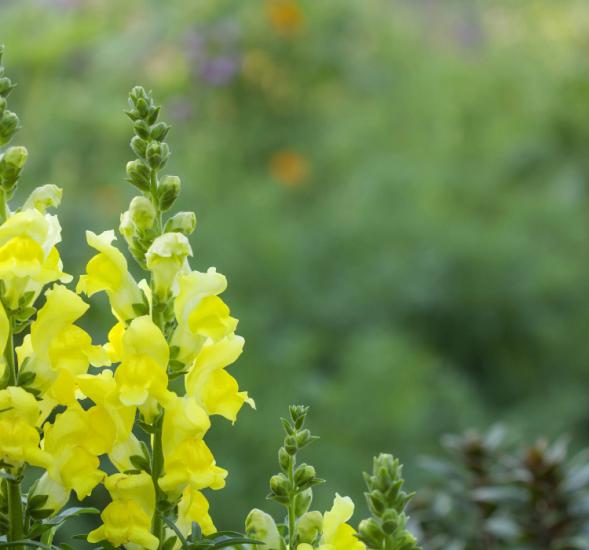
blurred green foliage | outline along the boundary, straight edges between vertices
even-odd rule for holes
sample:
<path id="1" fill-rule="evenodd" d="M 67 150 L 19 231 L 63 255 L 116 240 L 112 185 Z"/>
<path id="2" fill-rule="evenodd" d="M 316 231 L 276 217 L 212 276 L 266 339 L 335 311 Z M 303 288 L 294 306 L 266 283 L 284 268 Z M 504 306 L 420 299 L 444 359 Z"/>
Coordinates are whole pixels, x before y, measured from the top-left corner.
<path id="1" fill-rule="evenodd" d="M 113 228 L 132 195 L 124 181 L 130 131 L 124 114 L 127 91 L 138 82 L 155 91 L 172 126 L 170 170 L 183 176 L 185 209 L 195 209 L 199 218 L 193 265 L 202 271 L 212 264 L 229 277 L 228 299 L 248 344 L 235 374 L 258 403 L 258 412 L 245 411 L 234 428 L 218 422 L 209 441 L 220 464 L 231 471 L 228 488 L 212 498 L 212 512 L 220 528 L 238 528 L 252 504 L 263 500 L 279 437 L 275 421 L 288 402 L 310 403 L 320 443 L 311 452 L 313 462 L 329 479 L 328 488 L 318 491 L 321 509 L 337 490 L 361 500 L 363 466 L 379 451 L 393 451 L 405 464 L 410 488 L 418 487 L 417 455 L 435 449 L 440 433 L 502 420 L 525 433 L 554 435 L 566 429 L 580 444 L 589 442 L 589 418 L 585 389 L 589 381 L 589 218 L 589 6 L 585 0 L 521 0 L 517 2 L 280 0 L 237 2 L 229 0 L 4 0 L 0 5 L 0 39 L 7 45 L 6 64 L 18 86 L 11 98 L 24 126 L 17 140 L 31 151 L 21 190 L 25 194 L 35 182 L 63 185 L 64 263 L 76 275 L 90 256 L 83 231 Z M 112 322 L 104 302 L 84 321 L 101 340 Z"/>

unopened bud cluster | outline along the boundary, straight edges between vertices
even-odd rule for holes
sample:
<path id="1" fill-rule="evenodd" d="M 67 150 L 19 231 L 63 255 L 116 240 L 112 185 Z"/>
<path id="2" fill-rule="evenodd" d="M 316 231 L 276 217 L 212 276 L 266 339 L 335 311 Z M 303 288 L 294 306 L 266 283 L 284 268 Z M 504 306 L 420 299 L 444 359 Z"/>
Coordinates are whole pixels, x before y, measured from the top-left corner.
<path id="1" fill-rule="evenodd" d="M 142 267 L 146 268 L 146 255 L 157 236 L 166 233 L 180 233 L 186 237 L 193 233 L 196 227 L 196 215 L 191 212 L 181 212 L 170 218 L 162 228 L 162 213 L 167 211 L 173 206 L 181 191 L 181 179 L 173 175 L 158 176 L 170 157 L 170 149 L 165 140 L 171 126 L 158 120 L 160 107 L 155 104 L 151 94 L 138 85 L 129 94 L 129 110 L 125 112 L 133 122 L 134 135 L 130 143 L 131 148 L 138 158 L 129 162 L 126 168 L 127 180 L 143 193 L 132 200 L 128 210 L 121 217 L 120 231 L 125 236 L 132 254 Z"/>
<path id="2" fill-rule="evenodd" d="M 283 444 L 278 453 L 278 460 L 281 471 L 270 479 L 270 493 L 267 497 L 287 506 L 292 499 L 309 500 L 307 508 L 301 510 L 301 514 L 305 512 L 310 504 L 310 499 L 302 493 L 306 490 L 324 481 L 316 477 L 316 472 L 314 467 L 304 463 L 296 465 L 296 453 L 310 444 L 315 438 L 308 429 L 304 428 L 308 407 L 298 406 L 290 406 L 290 419 L 282 419 L 285 436 Z"/>
<path id="3" fill-rule="evenodd" d="M 19 120 L 16 114 L 7 109 L 7 97 L 15 86 L 10 79 L 5 74 L 5 70 L 1 62 L 4 47 L 0 45 L 0 146 L 8 145 L 19 128 Z M 27 159 L 28 153 L 25 147 L 9 147 L 0 157 L 0 185 L 7 199 L 11 197 L 18 181 L 21 171 Z"/>
<path id="4" fill-rule="evenodd" d="M 365 495 L 372 517 L 364 520 L 360 523 L 358 538 L 365 543 L 368 548 L 373 549 L 418 550 L 416 539 L 406 528 L 408 518 L 405 511 L 407 504 L 413 495 L 403 491 L 402 464 L 390 454 L 381 454 L 374 458 L 373 471 L 371 475 L 365 473 L 364 476 L 367 488 Z"/>

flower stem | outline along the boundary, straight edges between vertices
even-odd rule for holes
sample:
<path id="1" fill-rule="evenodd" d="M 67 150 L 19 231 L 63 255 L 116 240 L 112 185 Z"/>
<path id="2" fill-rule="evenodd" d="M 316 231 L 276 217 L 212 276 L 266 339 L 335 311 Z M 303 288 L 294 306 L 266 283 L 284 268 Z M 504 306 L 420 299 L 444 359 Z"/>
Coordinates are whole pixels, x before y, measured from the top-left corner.
<path id="1" fill-rule="evenodd" d="M 291 456 L 290 465 L 288 472 L 288 476 L 291 489 L 289 496 L 288 513 L 289 535 L 289 550 L 295 550 L 295 526 L 296 520 L 295 503 L 296 495 L 294 492 L 295 485 L 294 481 L 295 461 L 295 457 Z"/>
<path id="2" fill-rule="evenodd" d="M 159 500 L 161 490 L 158 481 L 162 474 L 164 466 L 164 454 L 162 444 L 162 428 L 164 417 L 163 409 L 161 413 L 157 418 L 153 425 L 154 431 L 152 439 L 151 472 L 151 477 L 155 491 L 156 503 L 155 510 L 151 524 L 151 531 L 156 538 L 160 541 L 160 548 L 162 547 L 164 540 L 162 519 L 158 507 Z"/>
<path id="3" fill-rule="evenodd" d="M 23 518 L 23 511 L 20 478 L 16 480 L 8 480 L 8 503 L 9 517 L 8 540 L 10 542 L 24 539 Z M 15 547 L 16 550 L 21 550 L 21 546 Z"/>
<path id="4" fill-rule="evenodd" d="M 16 479 L 9 479 L 7 484 L 8 500 L 8 514 L 9 518 L 8 541 L 22 540 L 24 537 L 24 524 L 20 472 L 16 472 Z M 16 385 L 17 377 L 17 370 L 14 355 L 14 343 L 12 330 L 10 330 L 4 353 L 8 375 L 8 386 Z M 22 547 L 14 547 L 18 550 Z"/>

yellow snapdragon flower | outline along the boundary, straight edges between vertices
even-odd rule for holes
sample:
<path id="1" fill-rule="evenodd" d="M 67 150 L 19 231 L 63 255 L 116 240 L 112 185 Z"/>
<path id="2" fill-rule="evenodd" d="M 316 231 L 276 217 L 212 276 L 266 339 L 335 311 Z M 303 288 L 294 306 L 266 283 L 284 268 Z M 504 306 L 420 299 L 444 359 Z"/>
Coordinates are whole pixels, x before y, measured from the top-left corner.
<path id="1" fill-rule="evenodd" d="M 0 225 L 0 278 L 3 282 L 5 289 L 4 302 L 10 307 L 15 309 L 18 305 L 19 298 L 26 292 L 33 292 L 33 298 L 38 296 L 43 286 L 53 281 L 70 282 L 72 277 L 62 271 L 62 262 L 56 247 L 61 240 L 61 229 L 57 216 L 43 213 L 33 207 L 9 215 L 6 221 Z"/>
<path id="2" fill-rule="evenodd" d="M 132 433 L 137 407 L 124 405 L 119 398 L 120 392 L 111 370 L 103 370 L 99 375 L 82 375 L 77 378 L 79 388 L 83 394 L 95 403 L 95 408 L 103 410 L 110 420 L 114 429 L 113 443 L 108 455 L 111 461 L 120 472 L 135 468 L 130 461 L 130 456 L 141 455 L 141 447 L 139 441 Z"/>
<path id="3" fill-rule="evenodd" d="M 187 396 L 182 397 L 172 394 L 172 396 L 166 404 L 162 433 L 162 443 L 165 456 L 169 456 L 179 444 L 187 440 L 202 439 L 210 427 L 210 420 L 206 413 L 194 400 Z"/>
<path id="4" fill-rule="evenodd" d="M 189 242 L 186 236 L 181 233 L 175 232 L 170 233 L 165 233 L 155 239 L 145 254 L 147 268 L 152 272 L 154 284 L 154 288 L 156 295 L 162 299 L 166 298 L 170 291 L 174 291 L 177 278 L 181 272 L 186 272 L 190 269 L 188 265 L 187 258 L 192 255 L 192 250 Z"/>
<path id="5" fill-rule="evenodd" d="M 336 493 L 331 510 L 325 513 L 323 517 L 322 536 L 317 550 L 365 550 L 366 546 L 354 536 L 356 532 L 347 522 L 352 517 L 354 510 L 354 502 L 348 497 L 342 497 Z M 298 545 L 297 550 L 314 550 L 310 544 L 305 543 Z"/>
<path id="6" fill-rule="evenodd" d="M 54 483 L 54 491 L 58 489 L 69 496 L 70 491 L 74 490 L 79 499 L 83 499 L 89 495 L 97 484 L 101 482 L 105 475 L 99 468 L 100 462 L 98 457 L 110 451 L 115 439 L 115 427 L 105 410 L 95 407 L 85 410 L 78 405 L 73 405 L 64 412 L 57 415 L 53 424 L 47 423 L 44 427 L 43 450 L 50 455 L 51 460 L 47 473 Z"/>
<path id="7" fill-rule="evenodd" d="M 75 377 L 87 371 L 89 364 L 96 366 L 104 366 L 110 362 L 106 353 L 102 347 L 92 345 L 91 336 L 73 323 L 85 313 L 89 306 L 75 293 L 60 285 L 56 285 L 45 292 L 46 302 L 38 311 L 36 319 L 31 325 L 30 334 L 26 335 L 21 346 L 16 349 L 19 364 L 23 373 L 30 372 L 36 376 L 30 385 L 40 390 L 53 405 L 58 403 L 68 405 L 75 401 Z"/>
<path id="8" fill-rule="evenodd" d="M 209 508 L 209 504 L 205 496 L 199 491 L 189 486 L 184 489 L 178 505 L 178 519 L 176 523 L 177 527 L 184 535 L 188 535 L 191 531 L 192 523 L 195 522 L 199 525 L 201 530 L 204 535 L 208 535 L 216 532 L 216 528 L 208 512 Z"/>
<path id="9" fill-rule="evenodd" d="M 80 293 L 84 293 L 89 297 L 98 292 L 105 291 L 108 297 L 113 313 L 118 320 L 125 321 L 136 317 L 133 305 L 144 303 L 144 296 L 133 277 L 129 272 L 127 262 L 124 256 L 117 248 L 112 245 L 112 241 L 116 238 L 113 229 L 97 235 L 91 231 L 87 231 L 86 236 L 88 244 L 100 252 L 87 263 L 86 274 L 80 277 L 76 290 Z"/>
<path id="10" fill-rule="evenodd" d="M 133 320 L 122 336 L 121 341 L 121 363 L 117 368 L 114 376 L 119 389 L 119 396 L 122 403 L 128 406 L 132 405 L 141 406 L 147 403 L 150 397 L 163 404 L 170 397 L 170 393 L 167 387 L 168 380 L 167 371 L 169 356 L 169 349 L 165 337 L 149 316 L 142 316 Z"/>
<path id="11" fill-rule="evenodd" d="M 19 467 L 25 462 L 36 466 L 47 467 L 49 460 L 48 455 L 39 448 L 40 437 L 36 428 L 41 412 L 39 404 L 33 395 L 20 387 L 10 386 L 0 391 L 0 430 L 0 459 L 4 462 L 14 466 Z"/>
<path id="12" fill-rule="evenodd" d="M 219 489 L 225 487 L 225 479 L 228 472 L 216 465 L 213 455 L 203 440 L 195 439 L 186 440 L 165 456 L 164 476 L 160 477 L 159 486 L 164 492 L 179 495 L 187 485 L 197 490 L 206 488 Z"/>
<path id="13" fill-rule="evenodd" d="M 104 510 L 100 516 L 104 524 L 89 533 L 87 540 L 91 543 L 97 543 L 105 539 L 117 547 L 124 545 L 127 549 L 134 550 L 146 549 L 155 550 L 159 547 L 159 540 L 150 532 L 152 518 L 155 508 L 155 490 L 150 476 L 144 472 L 135 475 L 115 474 L 106 478 L 105 485 L 113 500 Z"/>
<path id="14" fill-rule="evenodd" d="M 177 359 L 186 364 L 191 363 L 208 338 L 216 341 L 233 332 L 237 325 L 237 320 L 231 317 L 229 309 L 223 301 L 218 297 L 227 287 L 226 278 L 221 274 L 216 272 L 215 268 L 211 268 L 205 273 L 194 271 L 180 275 L 178 279 L 178 293 L 174 301 L 174 310 L 178 325 L 172 338 L 172 344 L 180 349 Z"/>
<path id="15" fill-rule="evenodd" d="M 236 381 L 224 368 L 235 362 L 242 352 L 244 344 L 244 339 L 234 334 L 230 334 L 217 342 L 207 342 L 195 359 L 185 379 L 185 386 L 187 394 L 194 398 L 205 410 L 209 415 L 218 414 L 234 422 L 239 410 L 245 402 L 254 407 L 254 401 L 248 397 L 247 392 L 240 392 Z"/>

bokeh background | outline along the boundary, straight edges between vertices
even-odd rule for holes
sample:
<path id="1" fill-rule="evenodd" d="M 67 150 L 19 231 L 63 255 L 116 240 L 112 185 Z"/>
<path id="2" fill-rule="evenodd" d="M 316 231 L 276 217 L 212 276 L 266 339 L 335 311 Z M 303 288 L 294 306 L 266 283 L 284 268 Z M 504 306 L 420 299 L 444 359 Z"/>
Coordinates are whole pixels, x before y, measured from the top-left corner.
<path id="1" fill-rule="evenodd" d="M 184 179 L 182 208 L 197 211 L 194 268 L 215 266 L 229 277 L 228 301 L 246 339 L 246 352 L 232 371 L 256 399 L 258 412 L 244 410 L 235 426 L 217 420 L 208 440 L 220 464 L 231 471 L 227 489 L 209 496 L 218 527 L 239 529 L 249 508 L 263 505 L 268 477 L 274 470 L 281 432 L 278 420 L 291 402 L 312 406 L 311 428 L 323 438 L 307 455 L 330 483 L 317 491 L 320 506 L 330 501 L 335 491 L 361 499 L 362 471 L 379 450 L 393 451 L 404 461 L 411 489 L 420 486 L 419 456 L 436 450 L 441 433 L 504 422 L 523 437 L 570 435 L 577 448 L 589 443 L 589 112 L 589 4 L 584 0 L 453 1 L 433 0 L 198 0 L 1 0 L 0 31 L 9 75 L 20 84 L 10 99 L 24 126 L 15 143 L 27 145 L 31 156 L 20 188 L 23 195 L 35 184 L 54 183 L 64 187 L 62 256 L 69 271 L 79 275 L 91 254 L 84 241 L 84 229 L 100 231 L 116 226 L 134 191 L 124 181 L 131 125 L 123 114 L 128 90 L 138 82 L 153 90 L 173 128 L 169 140 L 174 154 L 167 168 Z M 112 322 L 105 301 L 99 299 L 85 323 L 101 341 Z"/>

